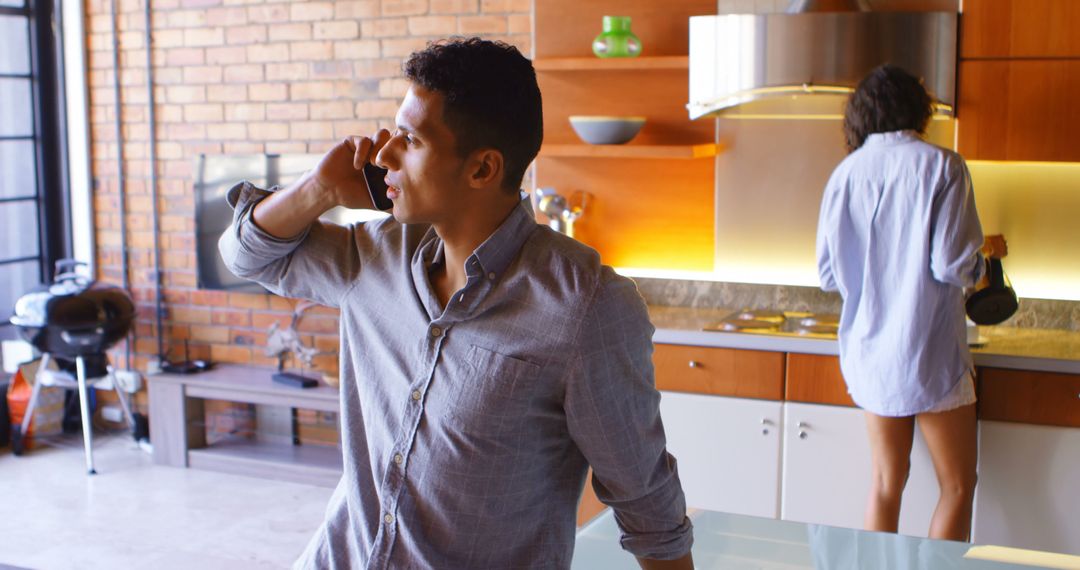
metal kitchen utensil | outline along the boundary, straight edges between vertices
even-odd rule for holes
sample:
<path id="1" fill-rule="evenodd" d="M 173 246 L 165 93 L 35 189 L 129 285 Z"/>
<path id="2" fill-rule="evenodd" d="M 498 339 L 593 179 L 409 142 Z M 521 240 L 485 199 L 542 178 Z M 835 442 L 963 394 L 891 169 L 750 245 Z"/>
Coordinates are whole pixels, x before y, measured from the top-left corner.
<path id="1" fill-rule="evenodd" d="M 1001 258 L 990 258 L 987 273 L 987 279 L 985 284 L 977 287 L 975 291 L 967 298 L 965 306 L 968 317 L 974 322 L 980 325 L 997 325 L 1009 318 L 1018 310 L 1018 298 L 1003 270 Z"/>
<path id="2" fill-rule="evenodd" d="M 574 238 L 574 222 L 583 215 L 590 199 L 590 194 L 581 190 L 575 191 L 568 200 L 552 188 L 538 188 L 534 194 L 537 209 L 548 217 L 550 227 L 554 230 Z"/>

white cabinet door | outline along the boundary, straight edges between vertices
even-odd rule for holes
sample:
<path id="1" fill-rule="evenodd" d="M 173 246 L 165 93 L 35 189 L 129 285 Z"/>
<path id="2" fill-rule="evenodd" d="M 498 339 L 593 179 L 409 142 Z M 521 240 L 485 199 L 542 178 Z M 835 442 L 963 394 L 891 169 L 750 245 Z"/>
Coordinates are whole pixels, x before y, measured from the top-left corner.
<path id="1" fill-rule="evenodd" d="M 979 479 L 977 487 L 972 541 L 981 544 L 991 544 L 1080 555 L 1080 428 L 1060 427 L 989 421 L 981 421 L 980 427 Z"/>
<path id="2" fill-rule="evenodd" d="M 854 528 L 862 528 L 871 475 L 871 458 L 863 411 L 861 409 L 789 402 L 785 404 L 781 519 Z M 938 487 L 930 458 L 922 438 L 916 429 L 910 476 L 903 495 L 899 531 L 903 534 L 926 536 L 938 495 Z"/>
<path id="3" fill-rule="evenodd" d="M 781 402 L 667 392 L 663 392 L 660 407 L 669 450 L 677 459 L 680 478 L 686 495 L 688 507 L 773 518 L 778 515 L 779 499 L 778 495 L 779 481 Z"/>

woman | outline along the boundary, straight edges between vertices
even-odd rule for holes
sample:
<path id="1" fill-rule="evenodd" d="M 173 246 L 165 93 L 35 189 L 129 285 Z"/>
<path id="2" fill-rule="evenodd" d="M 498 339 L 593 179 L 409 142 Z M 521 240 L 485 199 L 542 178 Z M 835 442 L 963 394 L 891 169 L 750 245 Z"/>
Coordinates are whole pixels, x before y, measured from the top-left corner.
<path id="1" fill-rule="evenodd" d="M 840 292 L 843 302 L 839 334 L 841 368 L 852 398 L 865 412 L 872 453 L 873 480 L 864 522 L 868 530 L 897 532 L 902 491 L 906 482 L 916 419 L 929 449 L 941 491 L 929 531 L 930 538 L 968 540 L 976 475 L 976 426 L 973 365 L 966 341 L 964 288 L 974 286 L 985 274 L 984 255 L 1004 256 L 1006 243 L 998 236 L 983 240 L 967 168 L 959 154 L 921 140 L 932 113 L 932 102 L 920 81 L 895 65 L 883 65 L 869 73 L 850 97 L 845 112 L 844 129 L 850 154 L 835 169 L 825 189 L 818 228 L 817 253 L 822 289 Z"/>

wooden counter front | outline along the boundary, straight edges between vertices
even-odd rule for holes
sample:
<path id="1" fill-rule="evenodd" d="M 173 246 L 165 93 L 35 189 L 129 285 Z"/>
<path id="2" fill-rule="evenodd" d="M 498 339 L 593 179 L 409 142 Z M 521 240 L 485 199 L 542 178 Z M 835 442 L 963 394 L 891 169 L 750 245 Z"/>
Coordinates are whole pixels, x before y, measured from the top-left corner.
<path id="1" fill-rule="evenodd" d="M 848 393 L 846 384 L 841 373 L 838 357 L 833 356 L 787 353 L 787 377 L 785 399 L 791 401 L 854 407 L 855 404 Z"/>
<path id="2" fill-rule="evenodd" d="M 734 397 L 779 400 L 783 400 L 784 362 L 784 353 L 748 350 L 665 344 L 656 344 L 653 357 L 657 389 L 662 390 Z"/>
<path id="3" fill-rule="evenodd" d="M 979 419 L 1068 427 L 1080 427 L 1080 375 L 990 368 L 981 368 L 979 372 L 978 411 Z"/>

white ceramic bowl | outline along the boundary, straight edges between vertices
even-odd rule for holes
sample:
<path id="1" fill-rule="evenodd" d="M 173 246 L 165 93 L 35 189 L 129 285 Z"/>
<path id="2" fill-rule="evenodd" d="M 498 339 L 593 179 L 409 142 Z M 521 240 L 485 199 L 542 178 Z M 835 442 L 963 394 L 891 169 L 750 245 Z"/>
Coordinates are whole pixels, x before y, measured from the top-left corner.
<path id="1" fill-rule="evenodd" d="M 645 122 L 645 117 L 635 116 L 570 116 L 569 120 L 573 129 L 582 140 L 590 144 L 623 144 L 634 138 L 643 126 Z"/>

